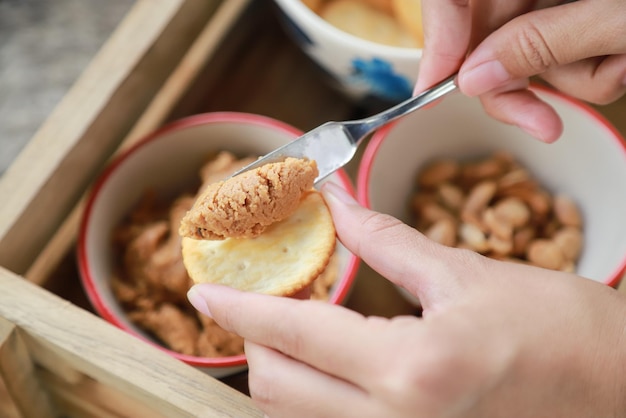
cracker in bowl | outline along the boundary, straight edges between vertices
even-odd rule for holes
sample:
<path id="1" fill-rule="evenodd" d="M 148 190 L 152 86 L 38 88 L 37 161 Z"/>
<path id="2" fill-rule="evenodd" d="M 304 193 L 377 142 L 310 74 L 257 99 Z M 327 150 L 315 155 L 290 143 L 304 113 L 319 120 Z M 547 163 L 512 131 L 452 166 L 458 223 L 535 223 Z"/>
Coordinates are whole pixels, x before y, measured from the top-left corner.
<path id="1" fill-rule="evenodd" d="M 247 291 L 284 296 L 292 295 L 309 286 L 325 269 L 334 253 L 336 243 L 335 228 L 328 208 L 321 194 L 312 187 L 318 171 L 313 161 L 289 158 L 283 162 L 269 164 L 207 187 L 183 220 L 179 232 L 182 238 L 182 257 L 188 274 L 195 283 L 216 283 Z"/>
<path id="2" fill-rule="evenodd" d="M 412 37 L 410 32 L 400 25 L 394 17 L 377 8 L 372 4 L 358 0 L 333 0 L 320 10 L 319 15 L 330 24 L 345 32 L 363 39 L 386 45 L 412 48 L 418 46 Z"/>

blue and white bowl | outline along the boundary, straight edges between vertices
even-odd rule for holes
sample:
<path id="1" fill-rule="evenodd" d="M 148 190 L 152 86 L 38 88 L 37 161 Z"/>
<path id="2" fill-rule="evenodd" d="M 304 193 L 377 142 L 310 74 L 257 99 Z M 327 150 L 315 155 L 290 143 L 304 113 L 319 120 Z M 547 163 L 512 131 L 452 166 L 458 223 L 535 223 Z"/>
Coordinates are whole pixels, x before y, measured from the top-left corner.
<path id="1" fill-rule="evenodd" d="M 292 38 L 313 61 L 325 72 L 329 75 L 335 87 L 356 102 L 371 99 L 395 104 L 410 97 L 415 83 L 422 54 L 422 49 L 389 46 L 372 42 L 349 34 L 328 23 L 299 0 L 275 0 L 284 26 Z"/>

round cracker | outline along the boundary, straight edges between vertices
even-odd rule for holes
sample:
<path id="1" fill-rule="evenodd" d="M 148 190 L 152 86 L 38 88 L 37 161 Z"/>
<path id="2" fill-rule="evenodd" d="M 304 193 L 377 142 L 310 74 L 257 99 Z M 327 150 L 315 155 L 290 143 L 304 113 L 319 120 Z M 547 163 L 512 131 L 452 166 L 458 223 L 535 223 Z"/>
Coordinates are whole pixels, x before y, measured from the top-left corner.
<path id="1" fill-rule="evenodd" d="M 329 23 L 341 30 L 357 37 L 381 44 L 394 46 L 411 48 L 416 46 L 411 34 L 393 17 L 359 0 L 336 0 L 327 4 L 320 12 L 320 16 Z"/>
<path id="2" fill-rule="evenodd" d="M 421 0 L 393 0 L 392 5 L 393 10 L 396 17 L 400 23 L 413 37 L 418 48 L 423 48 L 424 44 L 424 34 L 422 20 Z"/>
<path id="3" fill-rule="evenodd" d="M 311 284 L 324 270 L 334 252 L 336 243 L 335 228 L 329 211 L 320 193 L 313 190 L 303 196 L 302 202 L 294 213 L 287 218 L 272 225 L 259 236 L 252 238 L 229 238 L 217 241 L 209 240 L 199 240 L 186 237 L 182 239 L 182 251 L 183 261 L 190 277 L 196 283 L 213 283 L 225 285 L 241 290 L 274 295 L 291 295 Z"/>

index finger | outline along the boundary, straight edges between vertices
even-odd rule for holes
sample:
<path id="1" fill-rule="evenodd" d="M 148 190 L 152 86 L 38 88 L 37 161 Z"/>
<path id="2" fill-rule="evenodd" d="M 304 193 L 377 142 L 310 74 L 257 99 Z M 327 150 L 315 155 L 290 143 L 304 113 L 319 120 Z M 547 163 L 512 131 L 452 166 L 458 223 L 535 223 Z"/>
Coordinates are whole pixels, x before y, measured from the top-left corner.
<path id="1" fill-rule="evenodd" d="M 223 286 L 208 284 L 200 284 L 192 287 L 188 295 L 190 302 L 203 313 L 213 317 L 220 326 L 252 342 L 275 349 L 295 359 L 310 365 L 326 373 L 356 384 L 367 380 L 365 376 L 372 375 L 373 368 L 380 367 L 367 359 L 375 358 L 375 352 L 381 352 L 382 338 L 373 333 L 370 325 L 372 321 L 355 312 L 342 307 L 323 302 L 308 300 L 302 300 L 244 292 Z"/>
<path id="2" fill-rule="evenodd" d="M 451 75 L 459 69 L 468 51 L 471 35 L 472 18 L 469 0 L 422 0 L 422 10 L 424 33 L 424 48 L 416 85 L 414 92 L 418 93 Z"/>

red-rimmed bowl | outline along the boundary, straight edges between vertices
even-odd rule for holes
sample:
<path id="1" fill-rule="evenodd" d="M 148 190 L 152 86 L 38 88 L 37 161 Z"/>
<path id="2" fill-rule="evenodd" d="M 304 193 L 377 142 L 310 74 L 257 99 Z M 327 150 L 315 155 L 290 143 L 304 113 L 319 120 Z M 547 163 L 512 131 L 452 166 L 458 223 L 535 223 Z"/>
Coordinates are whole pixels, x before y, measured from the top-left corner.
<path id="1" fill-rule="evenodd" d="M 497 150 L 510 151 L 549 191 L 567 194 L 577 202 L 584 218 L 584 246 L 578 265 L 577 274 L 614 287 L 618 285 L 626 268 L 626 155 L 624 138 L 606 119 L 590 106 L 542 86 L 533 86 L 537 95 L 556 109 L 564 123 L 564 133 L 558 141 L 552 144 L 544 144 L 526 134 L 522 130 L 496 121 L 485 114 L 478 99 L 473 99 L 456 92 L 429 109 L 422 109 L 378 131 L 367 145 L 358 170 L 357 183 L 358 197 L 361 203 L 377 211 L 390 214 L 409 223 L 408 200 L 414 189 L 415 176 L 425 163 L 435 158 L 448 157 L 462 160 L 486 155 Z"/>
<path id="2" fill-rule="evenodd" d="M 222 377 L 246 369 L 245 355 L 212 358 L 184 355 L 165 348 L 141 329 L 131 322 L 114 294 L 110 285 L 116 263 L 111 236 L 113 230 L 132 209 L 147 190 L 153 189 L 162 197 L 176 196 L 187 186 L 197 181 L 199 169 L 212 152 L 227 150 L 241 156 L 263 155 L 303 134 L 298 129 L 276 120 L 253 114 L 227 112 L 216 112 L 193 116 L 172 123 L 155 132 L 124 152 L 108 165 L 96 181 L 89 196 L 80 227 L 77 249 L 79 269 L 84 288 L 97 313 L 105 319 L 122 329 L 168 352 L 173 356 L 216 377 Z M 342 304 L 349 293 L 360 261 L 339 243 L 337 249 L 338 275 L 329 297 L 329 303 Z M 342 171 L 338 171 L 328 178 L 354 194 L 354 189 L 348 176 Z"/>

